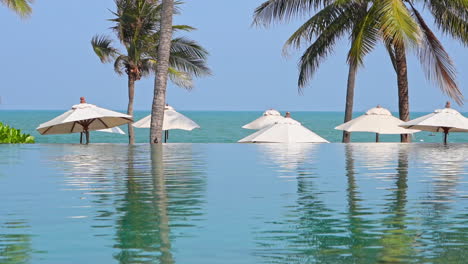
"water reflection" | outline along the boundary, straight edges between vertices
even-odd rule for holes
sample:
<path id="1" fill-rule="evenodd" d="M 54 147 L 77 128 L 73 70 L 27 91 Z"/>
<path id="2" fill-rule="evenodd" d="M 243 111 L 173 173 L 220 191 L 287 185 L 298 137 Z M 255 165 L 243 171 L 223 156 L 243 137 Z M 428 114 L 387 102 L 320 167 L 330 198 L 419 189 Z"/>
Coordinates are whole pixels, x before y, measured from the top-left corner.
<path id="1" fill-rule="evenodd" d="M 287 172 L 290 177 L 295 179 L 297 185 L 296 190 L 297 197 L 294 205 L 285 203 L 284 208 L 285 213 L 280 218 L 265 222 L 263 230 L 255 234 L 257 245 L 254 255 L 260 256 L 265 263 L 312 263 L 326 261 L 327 252 L 337 252 L 344 246 L 346 241 L 342 234 L 343 220 L 339 218 L 335 210 L 328 205 L 325 196 L 326 190 L 322 190 L 316 181 L 319 176 L 317 169 L 317 155 L 314 151 L 318 146 L 313 144 L 293 145 L 284 145 L 280 144 L 272 145 L 262 144 L 263 150 L 266 156 L 281 167 L 275 171 Z"/>
<path id="2" fill-rule="evenodd" d="M 392 192 L 388 194 L 386 200 L 387 202 L 384 206 L 387 216 L 382 221 L 384 228 L 379 242 L 382 247 L 378 260 L 383 263 L 403 263 L 411 261 L 416 263 L 416 251 L 415 247 L 416 239 L 416 232 L 409 229 L 406 205 L 407 205 L 407 194 L 408 186 L 407 182 L 408 172 L 408 154 L 407 145 L 400 145 L 400 150 L 398 154 L 398 164 L 396 170 L 397 172 L 395 176 L 395 186 Z"/>
<path id="3" fill-rule="evenodd" d="M 26 233 L 30 227 L 26 221 L 22 220 L 18 220 L 14 221 L 11 221 L 0 224 L 0 263 L 5 264 L 16 264 L 29 263 L 31 258 L 32 250 L 32 236 Z"/>
<path id="4" fill-rule="evenodd" d="M 117 210 L 121 216 L 117 222 L 117 243 L 114 247 L 121 250 L 115 257 L 120 263 L 161 263 L 168 264 L 175 263 L 171 245 L 176 238 L 175 233 L 170 234 L 172 229 L 178 229 L 178 236 L 183 235 L 183 228 L 194 226 L 196 218 L 202 215 L 199 210 L 203 200 L 203 194 L 205 186 L 205 181 L 199 171 L 197 171 L 200 161 L 196 161 L 197 155 L 192 152 L 190 146 L 185 145 L 167 145 L 163 146 L 152 146 L 149 152 L 150 163 L 138 163 L 142 159 L 137 158 L 136 149 L 129 147 L 128 158 L 128 167 L 126 183 L 127 191 Z"/>
<path id="5" fill-rule="evenodd" d="M 453 260 L 463 260 L 468 254 L 465 250 L 468 233 L 466 213 L 460 214 L 451 208 L 440 208 L 440 201 L 461 199 L 453 196 L 461 193 L 454 187 L 462 177 L 466 180 L 466 147 L 454 146 L 446 151 L 437 146 L 421 148 L 406 144 L 381 144 L 374 146 L 363 144 L 346 144 L 344 148 L 344 174 L 347 180 L 346 194 L 347 206 L 346 211 L 340 211 L 340 206 L 334 202 L 327 200 L 326 191 L 318 187 L 326 175 L 322 174 L 321 163 L 316 163 L 312 173 L 305 173 L 296 168 L 297 192 L 297 200 L 294 205 L 284 204 L 287 213 L 280 218 L 263 223 L 269 227 L 256 235 L 257 247 L 255 255 L 261 256 L 264 263 L 417 263 L 428 262 L 441 263 L 444 257 Z M 409 179 L 413 170 L 420 171 L 427 168 L 427 175 L 418 175 L 419 182 L 435 186 L 434 189 L 424 201 L 414 200 L 409 204 Z M 425 204 L 429 199 L 434 207 L 426 210 L 422 219 L 418 216 L 422 213 L 416 209 Z M 333 175 L 339 166 L 327 164 L 327 173 Z M 305 159 L 297 164 L 311 162 Z M 449 222 L 446 215 L 452 215 Z M 422 188 L 415 184 L 412 188 Z M 424 162 L 418 160 L 422 155 Z M 466 209 L 466 204 L 460 206 Z"/>
<path id="6" fill-rule="evenodd" d="M 457 186 L 467 172 L 468 147 L 465 145 L 456 144 L 443 146 L 438 146 L 434 143 L 429 145 L 425 145 L 414 149 L 411 154 L 421 163 L 421 169 L 427 172 L 428 179 L 423 179 L 422 182 L 431 182 L 432 184 L 433 191 L 427 194 L 431 195 L 423 199 L 428 202 L 437 204 L 436 206 L 441 208 L 447 206 L 447 203 L 453 202 L 456 197 L 460 195 L 468 194 L 468 193 L 457 190 Z"/>
<path id="7" fill-rule="evenodd" d="M 120 263 L 175 263 L 171 245 L 178 237 L 193 236 L 194 227 L 204 218 L 202 209 L 205 198 L 206 179 L 204 173 L 205 163 L 203 153 L 189 144 L 169 144 L 160 146 L 137 145 L 133 146 L 119 145 L 97 145 L 89 146 L 69 145 L 59 146 L 61 151 L 51 151 L 46 160 L 66 172 L 65 186 L 62 190 L 68 192 L 80 192 L 81 207 L 89 207 L 93 213 L 82 217 L 92 217 L 95 221 L 93 225 L 97 236 L 108 236 L 109 231 L 115 230 L 115 243 L 113 247 L 119 251 L 113 257 Z"/>
<path id="8" fill-rule="evenodd" d="M 257 144 L 256 146 L 261 154 L 263 158 L 262 163 L 270 165 L 271 167 L 275 167 L 275 171 L 282 172 L 296 172 L 299 170 L 303 170 L 307 159 L 309 162 L 315 153 L 318 145 L 313 143 L 309 144 L 308 143 L 302 144 L 279 144 L 275 143 L 271 144 L 265 143 L 267 144 Z"/>
<path id="9" fill-rule="evenodd" d="M 23 146 L 13 151 L 14 155 L 0 161 L 0 169 L 7 177 L 0 177 L 0 200 L 7 201 L 0 206 L 0 263 L 61 263 L 72 255 L 79 263 L 204 263 L 208 262 L 233 263 L 464 263 L 468 256 L 468 145 L 458 144 L 444 146 L 440 144 L 395 144 L 259 145 L 214 145 L 169 144 L 161 146 L 94 145 L 90 146 L 71 145 Z M 46 250 L 38 254 L 37 247 Z"/>
<path id="10" fill-rule="evenodd" d="M 366 232 L 369 230 L 377 223 L 367 217 L 368 213 L 366 208 L 360 204 L 365 202 L 364 201 L 361 196 L 356 177 L 357 172 L 358 174 L 358 169 L 355 164 L 355 159 L 353 155 L 353 148 L 356 148 L 356 145 L 350 144 L 345 144 L 345 173 L 347 181 L 346 195 L 347 201 L 347 212 L 345 213 L 347 218 L 347 229 L 349 229 L 349 237 L 348 241 L 349 245 L 349 253 L 341 253 L 348 259 L 352 258 L 365 260 L 366 259 L 374 259 L 377 252 L 376 250 L 368 250 L 369 246 L 376 243 L 378 239 L 377 235 L 371 232 Z"/>
<path id="11" fill-rule="evenodd" d="M 427 185 L 426 190 L 420 195 L 421 205 L 419 206 L 422 218 L 423 231 L 419 240 L 420 247 L 427 253 L 427 259 L 433 263 L 465 263 L 468 256 L 468 236 L 467 197 L 468 191 L 466 187 L 468 171 L 467 169 L 468 151 L 467 145 L 461 144 L 450 144 L 446 146 L 433 144 L 429 144 L 418 148 L 414 148 L 411 154 L 420 162 L 420 168 L 427 176 L 418 182 Z"/>

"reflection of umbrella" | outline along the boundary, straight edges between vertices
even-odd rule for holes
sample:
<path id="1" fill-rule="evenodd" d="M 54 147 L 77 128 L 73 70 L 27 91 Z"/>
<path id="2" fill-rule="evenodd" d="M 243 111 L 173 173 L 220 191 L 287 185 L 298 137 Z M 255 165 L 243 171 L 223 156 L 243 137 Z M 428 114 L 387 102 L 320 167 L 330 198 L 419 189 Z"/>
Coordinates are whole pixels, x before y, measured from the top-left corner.
<path id="1" fill-rule="evenodd" d="M 256 132 L 238 141 L 238 142 L 243 143 L 327 143 L 329 142 L 308 129 L 303 126 L 298 122 L 291 118 L 283 118 L 283 119 Z"/>
<path id="2" fill-rule="evenodd" d="M 125 124 L 133 121 L 131 116 L 102 108 L 96 106 L 91 104 L 87 104 L 83 96 L 80 99 L 80 104 L 72 106 L 72 109 L 53 119 L 40 125 L 37 129 L 39 133 L 43 135 L 48 134 L 64 134 L 81 132 L 85 134 L 87 143 L 89 143 L 89 131 L 111 128 Z M 82 143 L 82 137 L 80 137 L 80 143 Z"/>
<path id="3" fill-rule="evenodd" d="M 277 110 L 271 109 L 266 111 L 265 111 L 262 116 L 251 122 L 243 126 L 242 128 L 247 129 L 259 130 L 280 120 L 284 118 L 281 115 Z"/>
<path id="4" fill-rule="evenodd" d="M 258 144 L 258 148 L 264 155 L 268 160 L 280 166 L 280 167 L 289 171 L 294 171 L 298 168 L 300 164 L 304 163 L 305 161 L 316 148 L 318 146 L 315 144 L 270 144 L 266 143 L 264 144 Z"/>
<path id="5" fill-rule="evenodd" d="M 401 124 L 400 126 L 407 128 L 412 128 L 426 131 L 435 132 L 444 132 L 444 143 L 447 143 L 447 136 L 449 132 L 468 132 L 468 119 L 455 110 L 450 108 L 450 102 L 447 101 L 446 108 L 442 109 L 437 109 L 432 113 Z"/>
<path id="6" fill-rule="evenodd" d="M 379 142 L 379 134 L 409 134 L 419 132 L 418 130 L 411 130 L 403 128 L 399 126 L 405 122 L 393 116 L 390 111 L 384 108 L 378 106 L 369 110 L 363 115 L 338 126 L 334 128 L 338 130 L 343 130 L 349 132 L 369 132 L 376 133 L 376 142 Z"/>
<path id="7" fill-rule="evenodd" d="M 109 128 L 105 129 L 95 130 L 98 132 L 102 132 L 113 133 L 125 135 L 125 132 L 121 129 L 118 127 L 112 127 L 114 128 Z"/>
<path id="8" fill-rule="evenodd" d="M 200 126 L 192 120 L 176 111 L 172 106 L 166 105 L 164 112 L 163 126 L 162 130 L 166 131 L 165 136 L 165 142 L 168 137 L 168 130 L 177 129 L 186 130 L 190 131 L 196 128 L 200 128 Z M 151 124 L 151 115 L 149 115 L 134 123 L 133 126 L 139 128 L 150 128 Z"/>

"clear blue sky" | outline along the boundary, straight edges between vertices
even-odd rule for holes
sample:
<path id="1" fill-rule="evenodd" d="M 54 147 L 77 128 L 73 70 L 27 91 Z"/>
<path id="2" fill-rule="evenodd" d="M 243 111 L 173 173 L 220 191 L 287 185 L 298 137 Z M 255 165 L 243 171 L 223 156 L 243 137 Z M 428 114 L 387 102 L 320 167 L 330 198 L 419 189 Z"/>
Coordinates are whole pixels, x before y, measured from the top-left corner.
<path id="1" fill-rule="evenodd" d="M 193 25 L 198 31 L 186 35 L 199 42 L 210 51 L 209 64 L 214 72 L 213 76 L 196 80 L 196 88 L 189 93 L 169 83 L 168 92 L 168 103 L 181 110 L 263 110 L 269 108 L 293 111 L 342 111 L 344 107 L 347 72 L 346 58 L 349 42 L 345 38 L 338 44 L 334 54 L 324 63 L 303 95 L 297 94 L 297 60 L 300 53 L 294 53 L 288 58 L 282 57 L 281 51 L 284 40 L 301 24 L 299 20 L 286 25 L 280 25 L 268 29 L 251 27 L 253 9 L 263 0 L 243 0 L 239 1 L 217 0 L 192 0 L 183 5 L 183 13 L 175 18 L 176 23 Z M 0 43 L 1 109 L 67 109 L 73 104 L 78 103 L 80 96 L 86 96 L 89 102 L 103 107 L 121 110 L 126 109 L 127 101 L 126 77 L 114 74 L 111 64 L 101 64 L 91 49 L 90 40 L 94 34 L 113 34 L 108 28 L 112 25 L 106 20 L 112 16 L 108 9 L 115 9 L 113 0 L 39 0 L 33 5 L 34 13 L 29 20 L 21 20 L 4 6 L 0 6 L 0 16 L 2 41 Z M 384 49 L 380 47 L 366 58 L 366 67 L 359 71 L 356 87 L 355 110 L 362 111 L 379 104 L 392 110 L 397 110 L 397 99 L 396 78 Z M 447 99 L 436 87 L 426 81 L 414 53 L 409 58 L 410 105 L 412 111 L 429 111 L 442 107 Z M 460 87 L 468 99 L 468 49 L 445 37 L 438 32 L 445 46 L 454 59 L 457 66 Z M 153 77 L 137 82 L 135 105 L 136 110 L 150 110 L 153 93 Z M 468 111 L 468 105 L 456 108 L 462 111 Z"/>

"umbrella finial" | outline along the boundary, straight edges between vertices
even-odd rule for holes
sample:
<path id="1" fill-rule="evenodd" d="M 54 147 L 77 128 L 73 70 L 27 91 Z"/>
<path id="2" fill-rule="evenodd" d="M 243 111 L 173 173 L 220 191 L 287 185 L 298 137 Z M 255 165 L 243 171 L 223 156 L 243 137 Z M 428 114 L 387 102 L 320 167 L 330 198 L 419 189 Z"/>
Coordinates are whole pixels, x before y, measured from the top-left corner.
<path id="1" fill-rule="evenodd" d="M 377 108 L 381 108 L 380 104 L 375 107 Z"/>
<path id="2" fill-rule="evenodd" d="M 448 101 L 447 100 L 445 107 L 446 108 L 451 108 L 451 103 Z"/>
<path id="3" fill-rule="evenodd" d="M 287 118 L 291 118 L 291 116 L 290 112 L 286 112 L 285 117 Z"/>
<path id="4" fill-rule="evenodd" d="M 86 103 L 85 97 L 80 97 L 80 103 L 84 103 L 82 104 Z"/>

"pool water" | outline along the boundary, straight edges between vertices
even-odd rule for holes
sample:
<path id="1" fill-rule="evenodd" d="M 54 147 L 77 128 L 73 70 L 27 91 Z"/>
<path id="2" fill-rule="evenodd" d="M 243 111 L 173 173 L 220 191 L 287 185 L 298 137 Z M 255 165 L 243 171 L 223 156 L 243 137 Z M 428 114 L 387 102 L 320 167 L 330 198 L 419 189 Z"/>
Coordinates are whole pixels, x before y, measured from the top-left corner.
<path id="1" fill-rule="evenodd" d="M 0 263 L 184 263 L 433 263 L 465 263 L 468 256 L 468 144 L 399 144 L 395 143 L 315 144 L 191 144 L 180 143 L 161 146 L 113 144 L 74 145 L 66 144 L 0 145 Z"/>

